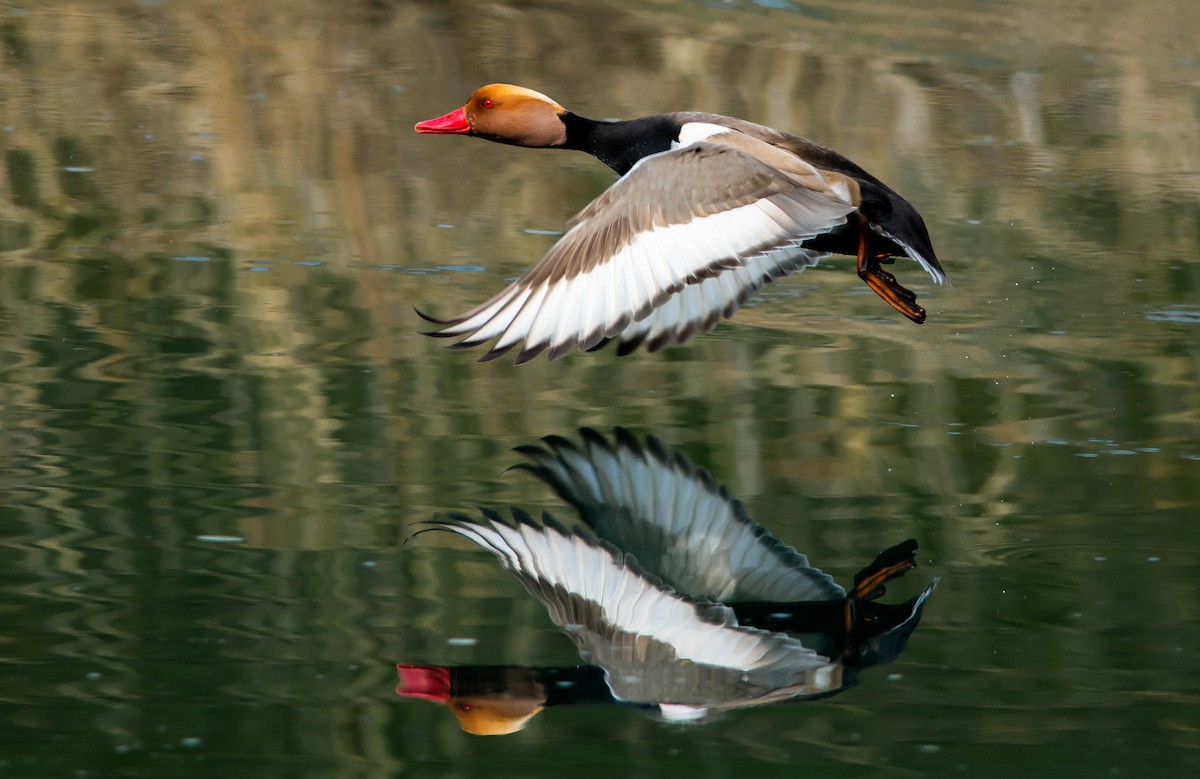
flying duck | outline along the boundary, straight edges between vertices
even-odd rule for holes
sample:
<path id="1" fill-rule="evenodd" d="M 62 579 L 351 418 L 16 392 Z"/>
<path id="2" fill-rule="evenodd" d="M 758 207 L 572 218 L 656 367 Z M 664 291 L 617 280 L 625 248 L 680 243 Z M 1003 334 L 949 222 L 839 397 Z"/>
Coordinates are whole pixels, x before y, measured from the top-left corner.
<path id="1" fill-rule="evenodd" d="M 451 319 L 423 318 L 446 327 L 429 335 L 461 338 L 454 348 L 473 347 L 495 339 L 480 361 L 495 359 L 523 341 L 516 363 L 526 362 L 545 350 L 553 360 L 574 349 L 593 350 L 615 339 L 622 355 L 644 344 L 652 351 L 710 329 L 765 284 L 813 265 L 833 252 L 857 257 L 858 276 L 887 303 L 914 322 L 923 323 L 927 315 L 912 293 L 880 266 L 902 256 L 916 260 L 939 285 L 946 280 L 921 216 L 911 204 L 848 158 L 806 139 L 734 117 L 695 112 L 659 114 L 626 121 L 584 119 L 542 93 L 510 84 L 491 84 L 476 91 L 462 108 L 415 125 L 417 133 L 466 134 L 517 146 L 582 150 L 593 155 L 621 176 L 616 183 L 574 217 L 560 240 L 522 276 L 484 304 Z"/>
<path id="2" fill-rule="evenodd" d="M 433 526 L 460 534 L 492 553 L 547 609 L 552 620 L 574 641 L 584 661 L 601 669 L 613 701 L 653 708 L 662 719 L 696 721 L 718 711 L 766 703 L 827 696 L 848 686 L 842 670 L 888 662 L 902 651 L 937 580 L 909 602 L 895 605 L 875 603 L 889 581 L 915 566 L 916 541 L 906 541 L 882 553 L 857 576 L 850 592 L 747 516 L 744 505 L 700 467 L 651 436 L 641 440 L 618 428 L 613 441 L 585 428 L 580 446 L 562 437 L 545 437 L 542 445 L 518 448 L 529 461 L 516 466 L 537 475 L 577 510 L 585 528 L 567 529 L 547 514 L 538 522 L 514 508 L 511 521 L 486 508 L 479 517 L 453 515 L 432 521 Z M 486 714 L 488 732 L 508 732 L 496 724 L 496 708 L 484 706 L 489 688 L 469 685 L 465 672 L 455 692 L 448 676 L 417 673 L 422 666 L 406 666 L 409 691 L 430 691 L 412 680 L 438 679 L 435 699 L 452 706 L 464 724 Z M 503 712 L 529 719 L 547 700 L 523 687 L 521 695 L 497 696 Z M 473 696 L 472 709 L 461 711 L 462 701 Z M 601 698 L 589 691 L 587 703 Z"/>

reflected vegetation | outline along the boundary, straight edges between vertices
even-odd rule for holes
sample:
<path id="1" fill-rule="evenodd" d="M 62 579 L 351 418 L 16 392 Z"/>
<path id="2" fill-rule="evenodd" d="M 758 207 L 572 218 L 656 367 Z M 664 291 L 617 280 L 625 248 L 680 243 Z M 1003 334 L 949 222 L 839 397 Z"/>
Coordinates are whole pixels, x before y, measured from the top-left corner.
<path id="1" fill-rule="evenodd" d="M 690 459 L 651 436 L 642 441 L 619 427 L 611 441 L 589 429 L 580 430 L 581 444 L 557 436 L 519 449 L 530 462 L 521 464 L 575 508 L 586 530 L 567 530 L 547 513 L 539 524 L 516 508 L 511 523 L 489 509 L 479 518 L 455 514 L 432 524 L 466 537 L 493 554 L 548 611 L 551 619 L 575 644 L 587 666 L 551 668 L 512 666 L 399 666 L 398 695 L 440 702 L 453 712 L 465 731 L 478 735 L 513 734 L 545 707 L 584 703 L 621 703 L 672 722 L 699 722 L 723 711 L 757 705 L 828 697 L 856 684 L 860 668 L 891 662 L 904 650 L 937 580 L 904 604 L 879 604 L 887 583 L 916 566 L 914 540 L 889 548 L 856 575 L 849 593 L 747 515 L 745 506 Z"/>

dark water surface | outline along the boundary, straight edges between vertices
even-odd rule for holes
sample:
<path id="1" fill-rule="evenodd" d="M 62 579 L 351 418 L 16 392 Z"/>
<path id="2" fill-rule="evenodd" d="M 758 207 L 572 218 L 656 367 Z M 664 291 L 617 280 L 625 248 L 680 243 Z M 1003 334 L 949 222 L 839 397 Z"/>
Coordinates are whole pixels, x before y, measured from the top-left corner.
<path id="1" fill-rule="evenodd" d="M 662 776 L 1169 776 L 1200 769 L 1200 6 L 1184 0 L 649 2 L 117 2 L 0 3 L 0 398 L 0 777 Z M 668 726 L 614 707 L 549 709 L 513 737 L 469 737 L 444 708 L 395 696 L 395 663 L 572 665 L 576 651 L 494 558 L 456 539 L 410 533 L 434 513 L 486 504 L 561 509 L 549 490 L 517 472 L 511 447 L 586 425 L 657 434 L 731 486 L 756 518 L 843 582 L 886 545 L 917 537 L 920 568 L 895 587 L 900 597 L 941 576 L 907 654 L 832 700 L 733 712 L 711 726 Z M 481 365 L 420 335 L 413 305 L 446 315 L 485 299 L 547 249 L 565 220 L 610 183 L 610 173 L 587 156 L 412 134 L 412 122 L 445 113 L 488 81 L 526 83 L 587 116 L 624 116 L 693 108 L 730 113 L 804 134 L 843 151 L 910 198 L 923 212 L 954 287 L 934 288 L 911 263 L 897 271 L 930 311 L 922 328 L 888 310 L 840 259 L 765 290 L 733 321 L 681 348 L 620 358 L 609 351 L 514 367 L 509 359 Z"/>

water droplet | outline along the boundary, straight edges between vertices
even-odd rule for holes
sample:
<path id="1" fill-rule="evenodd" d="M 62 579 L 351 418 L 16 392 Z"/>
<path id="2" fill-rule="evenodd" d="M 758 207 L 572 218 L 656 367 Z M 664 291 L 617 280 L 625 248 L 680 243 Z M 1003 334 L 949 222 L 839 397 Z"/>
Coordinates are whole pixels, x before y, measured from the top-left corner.
<path id="1" fill-rule="evenodd" d="M 211 534 L 213 535 L 201 535 L 196 537 L 197 541 L 213 543 L 242 543 L 244 538 L 235 536 Z"/>
<path id="2" fill-rule="evenodd" d="M 1156 321 L 1189 324 L 1200 324 L 1200 310 L 1183 308 L 1147 312 L 1144 317 L 1150 321 Z"/>

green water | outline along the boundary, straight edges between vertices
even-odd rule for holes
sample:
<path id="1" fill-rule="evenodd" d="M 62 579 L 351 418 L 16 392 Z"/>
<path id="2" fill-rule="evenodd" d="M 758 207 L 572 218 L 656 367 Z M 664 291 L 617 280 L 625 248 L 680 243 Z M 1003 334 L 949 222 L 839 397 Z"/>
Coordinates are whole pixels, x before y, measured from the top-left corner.
<path id="1" fill-rule="evenodd" d="M 1200 198 L 1200 9 L 1182 0 L 1005 2 L 369 2 L 267 4 L 115 1 L 0 5 L 0 777 L 730 776 L 1178 776 L 1200 764 Z M 615 706 L 549 709 L 514 737 L 472 738 L 438 705 L 396 697 L 395 663 L 572 665 L 576 651 L 493 557 L 452 538 L 410 534 L 435 512 L 512 505 L 570 515 L 546 488 L 517 472 L 511 447 L 586 426 L 651 433 L 684 451 L 745 500 L 752 515 L 843 583 L 888 544 L 918 538 L 920 567 L 895 588 L 898 598 L 942 577 L 906 654 L 835 699 L 731 713 L 710 726 L 667 726 Z M 809 136 L 845 153 L 907 196 L 923 213 L 953 287 L 935 288 L 912 263 L 896 271 L 930 313 L 920 328 L 892 312 L 839 259 L 762 291 L 738 317 L 684 346 L 651 355 L 575 354 L 557 362 L 480 364 L 423 336 L 413 306 L 447 315 L 484 300 L 543 253 L 565 221 L 613 180 L 586 155 L 514 149 L 467 138 L 415 136 L 412 123 L 457 108 L 475 87 L 495 80 L 530 85 L 586 116 L 625 116 L 692 108 L 734 114 Z"/>

